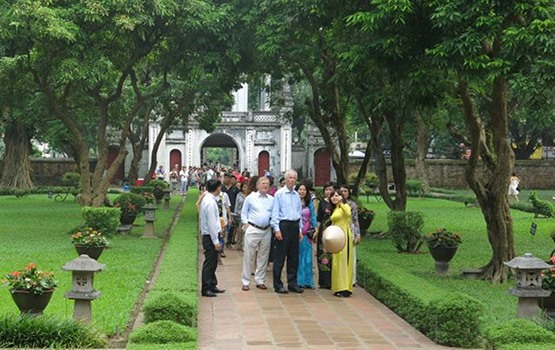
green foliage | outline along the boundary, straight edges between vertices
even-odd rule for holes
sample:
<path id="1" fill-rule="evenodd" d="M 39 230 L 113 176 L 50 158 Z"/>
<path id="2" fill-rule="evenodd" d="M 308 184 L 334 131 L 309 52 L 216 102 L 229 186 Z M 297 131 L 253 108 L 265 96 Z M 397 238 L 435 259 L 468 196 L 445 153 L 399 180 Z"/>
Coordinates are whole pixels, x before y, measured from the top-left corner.
<path id="1" fill-rule="evenodd" d="M 419 196 L 423 195 L 423 185 L 421 181 L 416 179 L 408 179 L 406 182 L 407 191 L 408 191 L 410 195 L 415 196 Z"/>
<path id="2" fill-rule="evenodd" d="M 28 291 L 37 295 L 41 295 L 48 291 L 55 289 L 59 285 L 52 271 L 45 271 L 38 269 L 34 263 L 31 262 L 26 265 L 24 269 L 13 271 L 7 274 L 5 279 L 7 286 L 12 290 Z"/>
<path id="3" fill-rule="evenodd" d="M 515 343 L 519 344 L 538 343 L 549 343 L 553 344 L 555 341 L 555 334 L 541 327 L 537 324 L 530 320 L 522 319 L 516 319 L 486 328 L 485 333 L 485 337 L 487 341 L 488 349 L 497 349 L 502 344 L 510 344 Z"/>
<path id="4" fill-rule="evenodd" d="M 113 204 L 115 208 L 120 208 L 122 215 L 137 215 L 141 213 L 143 208 L 146 203 L 146 201 L 143 196 L 135 193 L 122 193 L 114 199 Z"/>
<path id="5" fill-rule="evenodd" d="M 446 247 L 451 248 L 458 247 L 462 242 L 461 237 L 460 239 L 460 234 L 454 232 L 448 231 L 444 228 L 442 228 L 430 233 L 426 236 L 426 241 L 429 247 L 433 248 L 440 247 Z"/>
<path id="6" fill-rule="evenodd" d="M 479 331 L 481 324 L 480 318 L 483 313 L 483 306 L 478 301 L 471 298 L 466 295 L 458 293 L 455 293 L 442 296 L 429 302 L 426 316 L 430 321 L 427 327 L 428 330 L 427 335 L 436 342 L 443 345 L 453 346 L 467 348 L 477 347 L 480 343 L 479 337 L 475 337 Z"/>
<path id="7" fill-rule="evenodd" d="M 73 172 L 67 172 L 62 176 L 62 181 L 66 186 L 70 186 L 75 187 L 79 186 L 81 180 L 81 176 L 79 173 Z"/>
<path id="8" fill-rule="evenodd" d="M 423 215 L 419 212 L 403 211 L 392 211 L 388 213 L 387 219 L 388 229 L 388 234 L 393 240 L 395 246 L 399 252 L 418 252 L 423 242 L 423 237 L 421 233 L 424 223 Z"/>
<path id="9" fill-rule="evenodd" d="M 78 322 L 71 319 L 63 319 L 51 316 L 31 317 L 15 315 L 0 315 L 0 347 L 5 348 L 70 348 L 74 349 L 93 348 L 103 348 L 107 346 L 106 340 L 94 327 L 89 324 Z"/>
<path id="10" fill-rule="evenodd" d="M 145 319 L 145 323 L 155 322 L 161 320 L 169 320 L 188 326 L 192 327 L 196 325 L 197 312 L 196 308 L 196 304 L 191 304 L 181 297 L 171 292 L 164 292 L 153 298 L 150 298 L 143 308 Z"/>
<path id="11" fill-rule="evenodd" d="M 149 323 L 135 330 L 130 334 L 129 339 L 131 343 L 154 344 L 183 343 L 196 341 L 197 337 L 195 330 L 188 327 L 169 320 L 163 320 Z"/>
<path id="12" fill-rule="evenodd" d="M 85 206 L 81 208 L 81 212 L 84 222 L 83 220 L 82 226 L 91 227 L 101 232 L 105 235 L 109 237 L 117 232 L 116 229 L 119 224 L 120 209 L 116 208 L 100 207 L 102 208 L 90 207 Z"/>
<path id="13" fill-rule="evenodd" d="M 21 198 L 27 196 L 30 192 L 29 190 L 25 189 L 14 189 L 13 188 L 12 193 L 16 198 Z"/>
<path id="14" fill-rule="evenodd" d="M 536 191 L 531 191 L 529 196 L 529 200 L 532 204 L 534 209 L 535 217 L 537 217 L 540 215 L 547 217 L 551 217 L 555 216 L 555 206 L 550 202 L 545 200 L 539 199 L 538 195 Z"/>
<path id="15" fill-rule="evenodd" d="M 368 291 L 387 306 L 437 343 L 458 347 L 477 347 L 481 341 L 481 319 L 483 315 L 483 307 L 480 302 L 464 294 L 448 292 L 436 287 L 417 277 L 382 260 L 374 260 L 369 265 L 364 257 L 357 266 L 357 278 L 358 284 Z"/>
<path id="16" fill-rule="evenodd" d="M 169 185 L 166 181 L 162 180 L 150 180 L 148 184 L 149 187 L 158 188 L 156 187 L 163 189 L 169 188 Z"/>

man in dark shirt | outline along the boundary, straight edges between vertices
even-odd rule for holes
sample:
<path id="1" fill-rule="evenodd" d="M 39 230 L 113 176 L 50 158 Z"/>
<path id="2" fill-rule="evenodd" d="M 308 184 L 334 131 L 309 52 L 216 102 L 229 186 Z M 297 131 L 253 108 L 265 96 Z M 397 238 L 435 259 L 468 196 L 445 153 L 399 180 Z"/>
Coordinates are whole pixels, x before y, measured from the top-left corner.
<path id="1" fill-rule="evenodd" d="M 227 193 L 230 201 L 231 206 L 230 207 L 231 213 L 235 213 L 235 208 L 236 198 L 240 190 L 236 185 L 236 181 L 235 177 L 232 173 L 226 172 L 224 175 L 224 180 L 222 188 L 222 192 Z M 230 247 L 231 245 L 236 243 L 233 240 L 233 235 L 235 228 L 239 223 L 239 220 L 234 219 L 232 224 L 227 226 L 226 239 L 226 247 Z"/>

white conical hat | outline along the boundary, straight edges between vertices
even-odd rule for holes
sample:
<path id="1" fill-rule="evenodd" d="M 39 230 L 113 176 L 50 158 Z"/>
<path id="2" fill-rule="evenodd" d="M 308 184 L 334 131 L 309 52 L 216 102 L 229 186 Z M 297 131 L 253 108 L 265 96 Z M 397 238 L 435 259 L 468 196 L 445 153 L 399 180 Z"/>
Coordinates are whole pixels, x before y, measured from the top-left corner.
<path id="1" fill-rule="evenodd" d="M 336 253 L 342 250 L 345 246 L 346 240 L 346 236 L 344 232 L 341 227 L 335 225 L 331 225 L 324 230 L 323 235 L 323 243 L 324 247 L 327 252 Z"/>

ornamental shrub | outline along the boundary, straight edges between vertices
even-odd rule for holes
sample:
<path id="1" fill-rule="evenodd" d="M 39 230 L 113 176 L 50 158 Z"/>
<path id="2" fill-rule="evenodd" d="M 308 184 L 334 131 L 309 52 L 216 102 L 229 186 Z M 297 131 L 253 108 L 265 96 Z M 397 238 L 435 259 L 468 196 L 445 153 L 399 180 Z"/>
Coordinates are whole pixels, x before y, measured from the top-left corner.
<path id="1" fill-rule="evenodd" d="M 458 293 L 452 293 L 430 301 L 428 307 L 427 317 L 431 321 L 428 325 L 429 329 L 428 336 L 439 344 L 467 348 L 477 348 L 480 344 L 480 337 L 476 336 L 481 328 L 480 320 L 483 310 L 482 304 L 478 301 L 466 295 Z"/>
<path id="2" fill-rule="evenodd" d="M 143 308 L 144 314 L 144 319 L 145 323 L 149 323 L 161 320 L 170 320 L 188 326 L 196 326 L 196 306 L 188 303 L 187 301 L 175 294 L 170 292 L 165 292 L 153 298 L 149 299 Z"/>
<path id="3" fill-rule="evenodd" d="M 524 319 L 513 319 L 502 324 L 489 327 L 484 331 L 488 349 L 497 349 L 502 344 L 512 344 L 516 343 L 520 344 L 539 343 L 555 343 L 555 334 L 541 327 L 537 324 L 530 320 Z"/>
<path id="4" fill-rule="evenodd" d="M 392 239 L 395 246 L 399 252 L 407 252 L 411 253 L 418 252 L 423 242 L 423 237 L 421 233 L 424 223 L 422 212 L 400 211 L 390 211 L 387 219 L 388 227 L 388 234 Z"/>
<path id="5" fill-rule="evenodd" d="M 117 232 L 116 229 L 119 224 L 120 210 L 119 208 L 113 208 L 103 207 L 99 208 L 93 207 L 86 207 L 81 208 L 81 213 L 84 220 L 81 226 L 90 227 L 103 233 L 104 235 L 109 237 Z"/>
<path id="6" fill-rule="evenodd" d="M 46 315 L 39 317 L 31 317 L 23 315 L 0 315 L 0 347 L 3 348 L 69 348 L 73 349 L 94 348 L 105 348 L 107 345 L 106 339 L 93 327 L 89 324 L 74 321 L 73 319 L 63 319 Z"/>
<path id="7" fill-rule="evenodd" d="M 173 321 L 163 320 L 146 324 L 146 325 L 137 329 L 130 334 L 129 340 L 131 343 L 154 344 L 181 343 L 196 342 L 196 331 L 189 327 L 177 323 Z"/>

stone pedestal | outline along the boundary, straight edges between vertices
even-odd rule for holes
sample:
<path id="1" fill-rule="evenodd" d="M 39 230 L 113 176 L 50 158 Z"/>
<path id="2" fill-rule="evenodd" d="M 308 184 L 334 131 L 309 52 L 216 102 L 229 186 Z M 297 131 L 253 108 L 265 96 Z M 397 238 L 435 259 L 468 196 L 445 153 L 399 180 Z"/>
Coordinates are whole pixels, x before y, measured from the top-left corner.
<path id="1" fill-rule="evenodd" d="M 121 226 L 117 226 L 116 231 L 121 234 L 124 235 L 128 234 L 132 229 L 133 227 L 133 225 L 119 225 Z"/>
<path id="2" fill-rule="evenodd" d="M 145 229 L 143 235 L 142 234 L 141 238 L 157 238 L 155 234 L 154 227 L 154 221 L 156 220 L 145 220 Z"/>
<path id="3" fill-rule="evenodd" d="M 170 199 L 168 198 L 166 199 L 165 197 L 164 200 L 163 209 L 169 209 L 170 207 Z"/>

